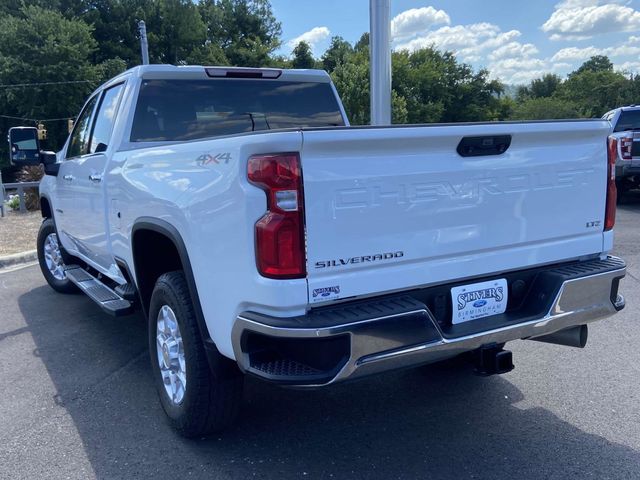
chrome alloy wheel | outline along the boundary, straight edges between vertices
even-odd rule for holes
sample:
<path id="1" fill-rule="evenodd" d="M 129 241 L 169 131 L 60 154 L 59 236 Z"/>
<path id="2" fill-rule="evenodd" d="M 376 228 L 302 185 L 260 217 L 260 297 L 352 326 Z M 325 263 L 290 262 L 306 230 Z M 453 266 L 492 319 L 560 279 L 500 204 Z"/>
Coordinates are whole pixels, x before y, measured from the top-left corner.
<path id="1" fill-rule="evenodd" d="M 163 305 L 160 310 L 157 317 L 156 342 L 157 358 L 160 369 L 165 390 L 169 398 L 173 404 L 178 405 L 183 401 L 187 385 L 186 366 L 185 356 L 182 337 L 175 314 L 171 308 L 167 305 Z"/>
<path id="2" fill-rule="evenodd" d="M 44 257 L 46 265 L 49 271 L 56 280 L 65 280 L 66 278 L 65 267 L 56 233 L 50 233 L 46 238 L 44 244 Z"/>

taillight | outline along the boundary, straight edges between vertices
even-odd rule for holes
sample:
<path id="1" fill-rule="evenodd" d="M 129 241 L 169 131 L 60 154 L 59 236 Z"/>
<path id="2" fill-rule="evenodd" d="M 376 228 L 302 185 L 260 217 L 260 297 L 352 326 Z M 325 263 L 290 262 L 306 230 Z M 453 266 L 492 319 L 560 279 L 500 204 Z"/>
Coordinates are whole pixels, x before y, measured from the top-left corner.
<path id="1" fill-rule="evenodd" d="M 621 137 L 620 140 L 620 158 L 623 160 L 632 160 L 632 155 L 633 137 Z"/>
<path id="2" fill-rule="evenodd" d="M 248 163 L 248 180 L 263 189 L 267 196 L 267 212 L 255 225 L 256 243 L 256 261 L 259 272 L 266 277 L 282 279 L 289 278 L 304 278 L 306 274 L 303 191 L 300 158 L 298 152 L 250 156 Z"/>
<path id="3" fill-rule="evenodd" d="M 604 230 L 608 231 L 614 228 L 616 212 L 617 192 L 615 178 L 615 165 L 618 153 L 618 138 L 611 136 L 608 139 L 608 153 L 607 176 L 607 191 L 605 215 L 605 221 Z"/>

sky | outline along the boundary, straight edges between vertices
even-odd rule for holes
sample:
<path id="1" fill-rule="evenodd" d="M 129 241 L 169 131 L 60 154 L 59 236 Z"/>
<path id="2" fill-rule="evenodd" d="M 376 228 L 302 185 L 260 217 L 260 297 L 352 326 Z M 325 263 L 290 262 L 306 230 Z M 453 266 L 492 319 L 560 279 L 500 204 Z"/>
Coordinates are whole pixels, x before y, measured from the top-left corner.
<path id="1" fill-rule="evenodd" d="M 593 55 L 608 55 L 618 70 L 640 73 L 640 0 L 395 0 L 391 0 L 393 49 L 412 49 L 433 45 L 438 49 L 453 51 L 460 60 L 479 68 L 488 68 L 493 78 L 497 78 L 508 84 L 524 84 L 549 72 L 564 76 L 575 69 Z M 331 37 L 338 35 L 353 43 L 369 28 L 369 0 L 272 0 L 272 7 L 283 28 L 283 44 L 278 53 L 288 55 L 299 41 L 305 40 L 312 46 L 315 56 L 320 57 L 329 45 Z"/>

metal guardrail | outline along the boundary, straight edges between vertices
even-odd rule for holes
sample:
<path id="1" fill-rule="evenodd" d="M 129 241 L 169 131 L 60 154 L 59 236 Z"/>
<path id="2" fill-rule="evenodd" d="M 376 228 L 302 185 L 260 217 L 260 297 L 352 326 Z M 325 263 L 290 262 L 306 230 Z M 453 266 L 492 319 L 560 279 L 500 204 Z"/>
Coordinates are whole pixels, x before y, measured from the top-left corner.
<path id="1" fill-rule="evenodd" d="M 9 191 L 17 191 L 17 195 L 19 196 L 19 212 L 24 213 L 27 211 L 25 201 L 25 190 L 32 188 L 38 188 L 40 182 L 20 182 L 18 183 L 0 183 L 0 193 L 2 194 L 2 198 L 0 199 L 4 204 L 5 196 L 8 196 Z M 2 214 L 4 217 L 4 209 L 2 209 Z"/>

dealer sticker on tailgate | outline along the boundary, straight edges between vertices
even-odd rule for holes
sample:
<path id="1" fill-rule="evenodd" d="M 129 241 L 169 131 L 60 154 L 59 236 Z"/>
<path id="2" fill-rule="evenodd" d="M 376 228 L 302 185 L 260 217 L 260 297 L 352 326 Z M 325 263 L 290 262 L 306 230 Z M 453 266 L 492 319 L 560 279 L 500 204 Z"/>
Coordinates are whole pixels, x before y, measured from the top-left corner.
<path id="1" fill-rule="evenodd" d="M 493 315 L 504 313 L 506 311 L 508 296 L 507 282 L 506 279 L 500 279 L 456 287 L 451 289 L 453 312 L 452 324 L 457 324 Z"/>

